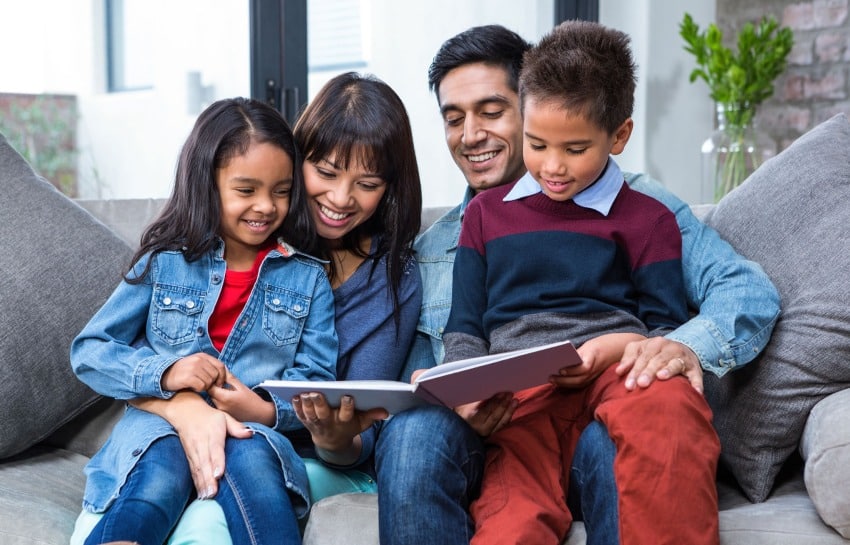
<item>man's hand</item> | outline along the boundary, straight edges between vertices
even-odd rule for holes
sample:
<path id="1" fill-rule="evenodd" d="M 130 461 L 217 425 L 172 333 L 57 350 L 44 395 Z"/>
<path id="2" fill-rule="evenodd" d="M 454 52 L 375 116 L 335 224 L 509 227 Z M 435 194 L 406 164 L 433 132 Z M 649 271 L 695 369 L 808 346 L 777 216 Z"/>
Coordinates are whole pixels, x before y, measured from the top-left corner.
<path id="1" fill-rule="evenodd" d="M 699 360 L 692 350 L 683 344 L 663 337 L 654 337 L 643 341 L 630 343 L 626 348 L 622 359 L 616 369 L 617 374 L 621 376 L 626 375 L 625 388 L 633 391 L 636 387 L 647 388 L 655 379 L 666 380 L 680 374 L 684 375 L 698 392 L 703 393 L 703 377 L 702 370 Z"/>
<path id="2" fill-rule="evenodd" d="M 509 423 L 518 404 L 511 392 L 505 392 L 494 395 L 489 399 L 459 406 L 455 408 L 455 412 L 461 416 L 480 436 L 486 437 L 494 433 Z"/>

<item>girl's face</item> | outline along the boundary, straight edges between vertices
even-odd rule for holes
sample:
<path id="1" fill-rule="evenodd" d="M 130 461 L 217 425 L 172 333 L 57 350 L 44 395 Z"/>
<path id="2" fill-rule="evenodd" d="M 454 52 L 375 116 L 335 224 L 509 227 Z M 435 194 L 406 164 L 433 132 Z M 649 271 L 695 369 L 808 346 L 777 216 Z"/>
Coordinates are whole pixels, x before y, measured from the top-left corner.
<path id="1" fill-rule="evenodd" d="M 327 240 L 339 240 L 357 226 L 367 221 L 375 213 L 386 190 L 386 182 L 377 174 L 366 169 L 359 160 L 350 160 L 348 169 L 343 169 L 336 164 L 336 156 L 332 155 L 319 161 L 304 161 L 303 169 L 307 195 L 310 201 L 310 209 L 314 219 L 319 236 Z"/>
<path id="2" fill-rule="evenodd" d="M 281 225 L 288 212 L 290 195 L 293 181 L 293 163 L 291 157 L 282 149 L 272 144 L 252 142 L 245 154 L 234 157 L 223 167 L 217 171 L 217 183 L 221 204 L 220 236 L 225 240 L 225 257 L 229 268 L 239 270 L 250 269 L 258 250 Z"/>

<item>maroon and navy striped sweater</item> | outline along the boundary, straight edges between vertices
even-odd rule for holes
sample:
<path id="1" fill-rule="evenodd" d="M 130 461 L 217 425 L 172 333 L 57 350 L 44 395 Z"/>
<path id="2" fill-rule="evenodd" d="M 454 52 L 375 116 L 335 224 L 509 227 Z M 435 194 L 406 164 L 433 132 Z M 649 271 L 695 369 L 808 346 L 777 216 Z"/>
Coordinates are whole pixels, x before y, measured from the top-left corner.
<path id="1" fill-rule="evenodd" d="M 444 336 L 447 361 L 539 345 L 569 339 L 576 345 L 603 333 L 634 332 L 649 336 L 665 334 L 688 319 L 681 261 L 681 237 L 674 215 L 657 200 L 633 190 L 624 183 L 606 217 L 598 211 L 576 205 L 573 201 L 557 202 L 540 193 L 514 201 L 502 201 L 514 184 L 491 189 L 474 197 L 465 211 L 454 267 L 452 308 Z"/>

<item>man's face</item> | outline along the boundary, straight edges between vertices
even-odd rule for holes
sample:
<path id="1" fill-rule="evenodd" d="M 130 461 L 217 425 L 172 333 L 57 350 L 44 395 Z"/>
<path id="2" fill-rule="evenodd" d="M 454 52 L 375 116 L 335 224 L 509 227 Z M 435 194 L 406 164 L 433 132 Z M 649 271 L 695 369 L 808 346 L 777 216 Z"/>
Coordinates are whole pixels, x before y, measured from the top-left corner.
<path id="1" fill-rule="evenodd" d="M 508 83 L 508 74 L 504 69 L 482 63 L 471 63 L 454 69 L 447 73 L 439 84 L 438 96 L 447 144 L 454 160 L 462 172 L 471 188 L 476 192 L 515 181 L 525 173 L 522 155 L 522 124 L 517 93 L 512 90 Z"/>

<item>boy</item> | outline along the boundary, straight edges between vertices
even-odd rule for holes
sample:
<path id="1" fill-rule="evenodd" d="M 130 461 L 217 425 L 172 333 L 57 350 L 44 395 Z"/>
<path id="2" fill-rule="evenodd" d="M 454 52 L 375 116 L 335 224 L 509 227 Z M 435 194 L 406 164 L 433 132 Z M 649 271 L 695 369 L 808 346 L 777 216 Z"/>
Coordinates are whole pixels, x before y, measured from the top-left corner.
<path id="1" fill-rule="evenodd" d="M 626 35 L 594 23 L 572 21 L 563 23 L 526 54 L 520 78 L 520 96 L 523 119 L 523 157 L 529 173 L 517 182 L 481 193 L 467 206 L 455 261 L 452 309 L 444 336 L 447 361 L 571 338 L 598 377 L 590 385 L 576 389 L 567 368 L 547 386 L 518 393 L 512 422 L 489 437 L 481 495 L 470 508 L 477 527 L 472 543 L 561 543 L 572 521 L 565 502 L 571 456 L 581 430 L 595 418 L 605 424 L 618 449 L 615 463 L 622 543 L 718 543 L 717 500 L 714 479 L 719 446 L 705 399 L 681 377 L 654 384 L 650 389 L 628 392 L 615 368 L 628 342 L 669 332 L 687 319 L 681 264 L 681 242 L 674 216 L 662 204 L 630 189 L 610 155 L 622 153 L 631 133 L 635 70 Z"/>

